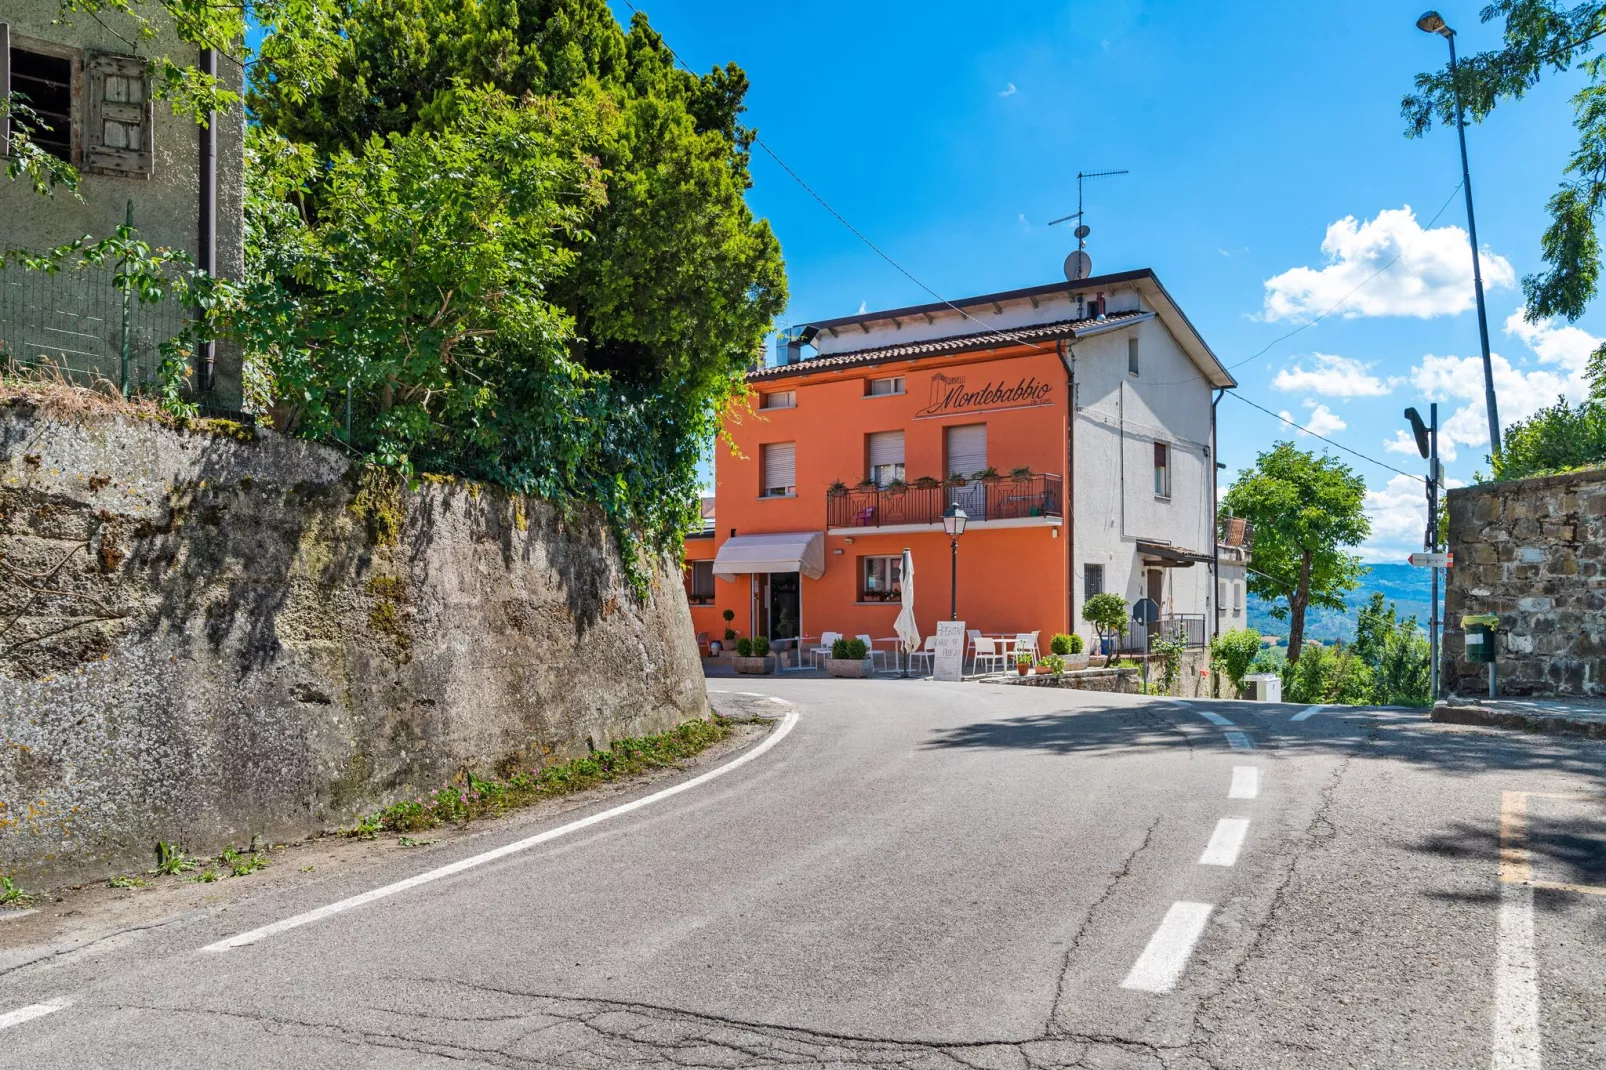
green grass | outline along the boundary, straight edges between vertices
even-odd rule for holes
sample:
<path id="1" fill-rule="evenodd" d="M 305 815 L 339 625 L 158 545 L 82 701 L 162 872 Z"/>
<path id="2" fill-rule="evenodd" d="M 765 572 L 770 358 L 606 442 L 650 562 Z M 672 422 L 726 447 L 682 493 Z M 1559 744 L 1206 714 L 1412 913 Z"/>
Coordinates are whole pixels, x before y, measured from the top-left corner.
<path id="1" fill-rule="evenodd" d="M 547 799 L 565 795 L 660 768 L 671 767 L 729 736 L 734 730 L 733 722 L 716 714 L 711 720 L 691 720 L 663 734 L 620 740 L 606 750 L 544 768 L 516 772 L 504 777 L 482 779 L 469 772 L 423 797 L 399 802 L 367 816 L 344 833 L 355 838 L 373 838 L 381 830 L 405 834 L 497 815 Z"/>
<path id="2" fill-rule="evenodd" d="M 0 876 L 0 905 L 6 906 L 25 907 L 32 901 L 34 897 L 17 886 L 12 878 L 5 876 Z"/>

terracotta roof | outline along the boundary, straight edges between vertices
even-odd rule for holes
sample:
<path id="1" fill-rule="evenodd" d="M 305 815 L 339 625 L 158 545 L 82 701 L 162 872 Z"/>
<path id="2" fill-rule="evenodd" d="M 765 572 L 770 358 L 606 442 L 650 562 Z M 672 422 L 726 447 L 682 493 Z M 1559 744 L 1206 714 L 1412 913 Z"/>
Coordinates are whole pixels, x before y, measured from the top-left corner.
<path id="1" fill-rule="evenodd" d="M 1005 347 L 1014 344 L 1051 341 L 1074 336 L 1078 331 L 1115 325 L 1127 320 L 1150 315 L 1142 309 L 1108 313 L 1103 320 L 1093 317 L 1020 327 L 1003 328 L 972 333 L 831 354 L 788 365 L 771 366 L 748 373 L 749 381 L 766 380 L 847 367 Z"/>

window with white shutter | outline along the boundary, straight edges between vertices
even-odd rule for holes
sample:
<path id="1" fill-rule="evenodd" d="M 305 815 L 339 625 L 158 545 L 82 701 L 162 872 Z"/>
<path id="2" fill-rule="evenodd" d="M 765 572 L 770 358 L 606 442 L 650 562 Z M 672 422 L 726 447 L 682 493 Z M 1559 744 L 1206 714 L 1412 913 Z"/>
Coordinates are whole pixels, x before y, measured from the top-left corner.
<path id="1" fill-rule="evenodd" d="M 761 488 L 761 497 L 793 496 L 796 491 L 795 460 L 795 443 L 776 443 L 762 446 L 761 450 L 762 456 L 761 461 L 763 481 Z"/>
<path id="2" fill-rule="evenodd" d="M 905 476 L 904 431 L 899 430 L 869 434 L 867 438 L 867 449 L 870 478 L 881 488 L 896 480 L 902 481 Z"/>
<path id="3" fill-rule="evenodd" d="M 88 78 L 88 121 L 85 132 L 85 162 L 92 170 L 129 177 L 149 177 L 153 171 L 153 115 L 147 64 L 143 59 L 126 55 L 94 54 L 86 62 Z"/>
<path id="4" fill-rule="evenodd" d="M 948 474 L 969 477 L 987 468 L 986 424 L 976 424 L 950 427 L 945 430 L 945 448 Z"/>

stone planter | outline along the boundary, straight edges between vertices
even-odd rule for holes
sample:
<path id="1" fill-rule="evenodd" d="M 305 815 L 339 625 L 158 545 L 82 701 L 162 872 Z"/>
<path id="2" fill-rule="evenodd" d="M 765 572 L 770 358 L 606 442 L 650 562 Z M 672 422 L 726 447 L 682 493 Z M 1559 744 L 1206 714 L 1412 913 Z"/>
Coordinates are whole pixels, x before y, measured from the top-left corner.
<path id="1" fill-rule="evenodd" d="M 844 659 L 826 658 L 824 664 L 828 675 L 841 678 L 870 678 L 873 674 L 873 662 L 871 658 L 867 657 L 862 659 Z"/>
<path id="2" fill-rule="evenodd" d="M 1083 653 L 1062 655 L 1066 671 L 1073 671 L 1087 668 L 1090 661 L 1090 655 L 1085 652 Z"/>
<path id="3" fill-rule="evenodd" d="M 774 674 L 776 670 L 776 660 L 774 655 L 765 655 L 761 657 L 751 656 L 747 657 L 735 656 L 731 658 L 733 668 L 738 674 L 759 675 L 767 675 Z"/>

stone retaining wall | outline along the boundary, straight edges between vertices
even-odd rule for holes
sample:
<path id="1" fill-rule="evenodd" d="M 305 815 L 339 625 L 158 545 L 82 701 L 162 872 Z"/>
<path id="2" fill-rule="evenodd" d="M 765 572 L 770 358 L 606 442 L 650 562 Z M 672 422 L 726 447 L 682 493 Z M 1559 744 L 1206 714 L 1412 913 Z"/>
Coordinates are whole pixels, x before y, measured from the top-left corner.
<path id="1" fill-rule="evenodd" d="M 595 510 L 565 516 L 539 501 L 469 485 L 426 481 L 415 489 L 366 477 L 334 450 L 264 432 L 189 433 L 125 414 L 50 418 L 25 405 L 0 403 L 0 867 L 30 885 L 95 877 L 148 864 L 157 839 L 206 854 L 260 835 L 279 840 L 341 825 L 380 805 L 439 786 L 462 772 L 528 768 L 708 714 L 705 691 L 677 560 L 652 562 L 652 596 L 640 603 L 624 581 L 617 544 Z"/>
<path id="2" fill-rule="evenodd" d="M 1606 695 L 1606 478 L 1606 469 L 1461 488 L 1449 491 L 1449 545 L 1456 562 L 1448 572 L 1442 664 L 1445 690 L 1453 696 L 1487 694 L 1487 666 L 1465 661 L 1464 614 L 1496 613 L 1502 621 L 1496 644 L 1499 687 L 1502 695 Z"/>

